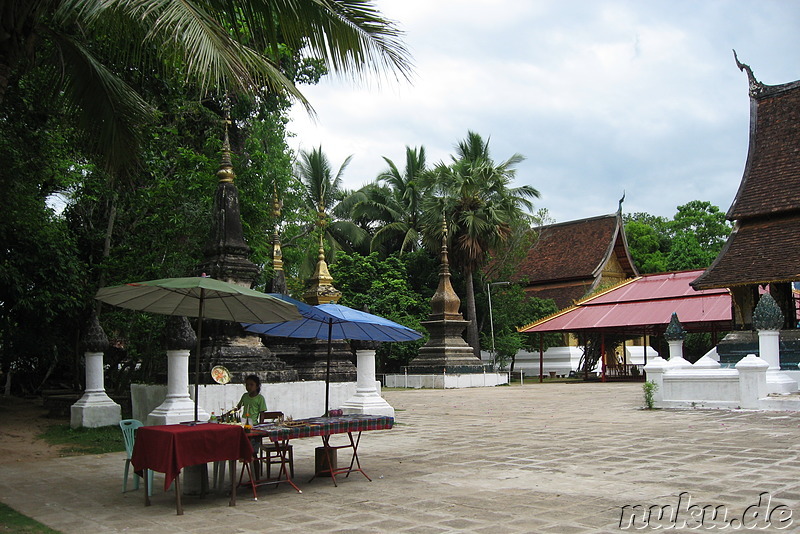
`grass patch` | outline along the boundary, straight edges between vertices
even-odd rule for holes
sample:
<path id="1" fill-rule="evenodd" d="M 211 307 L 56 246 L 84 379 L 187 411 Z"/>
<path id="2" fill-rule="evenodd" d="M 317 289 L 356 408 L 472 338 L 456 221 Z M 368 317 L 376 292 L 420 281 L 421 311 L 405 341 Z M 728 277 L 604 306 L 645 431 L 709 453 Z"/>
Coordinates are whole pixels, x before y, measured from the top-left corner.
<path id="1" fill-rule="evenodd" d="M 17 512 L 3 503 L 0 503 L 0 533 L 27 534 L 59 534 L 59 531 L 54 530 L 28 517 Z"/>
<path id="2" fill-rule="evenodd" d="M 125 452 L 123 437 L 119 426 L 109 426 L 94 428 L 71 428 L 69 424 L 57 424 L 49 427 L 38 436 L 52 445 L 62 446 L 60 453 L 69 455 L 100 454 L 112 452 Z"/>

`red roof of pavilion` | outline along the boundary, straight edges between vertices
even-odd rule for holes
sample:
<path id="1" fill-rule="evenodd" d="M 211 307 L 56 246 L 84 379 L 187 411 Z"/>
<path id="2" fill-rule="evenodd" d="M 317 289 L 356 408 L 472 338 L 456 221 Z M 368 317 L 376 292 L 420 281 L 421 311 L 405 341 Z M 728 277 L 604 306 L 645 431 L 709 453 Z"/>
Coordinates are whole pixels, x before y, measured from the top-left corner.
<path id="1" fill-rule="evenodd" d="M 674 311 L 686 331 L 726 330 L 731 328 L 731 298 L 727 289 L 695 290 L 689 285 L 703 270 L 688 271 L 646 275 L 627 281 L 611 289 L 586 299 L 551 316 L 520 328 L 519 332 L 530 333 L 534 332 L 577 331 L 596 329 L 639 335 L 664 332 Z"/>

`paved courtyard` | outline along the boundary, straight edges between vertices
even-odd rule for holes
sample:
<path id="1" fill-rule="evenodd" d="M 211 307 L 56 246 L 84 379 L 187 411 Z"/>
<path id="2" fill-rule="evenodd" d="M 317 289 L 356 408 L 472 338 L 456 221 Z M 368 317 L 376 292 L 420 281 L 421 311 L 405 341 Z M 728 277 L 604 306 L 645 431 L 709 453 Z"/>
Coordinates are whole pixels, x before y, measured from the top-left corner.
<path id="1" fill-rule="evenodd" d="M 356 472 L 335 487 L 328 478 L 308 481 L 313 472 L 313 455 L 319 439 L 295 440 L 295 471 L 302 495 L 287 486 L 261 488 L 257 502 L 242 488 L 236 508 L 227 506 L 227 496 L 184 497 L 185 516 L 176 516 L 173 493 L 162 493 L 163 481 L 157 473 L 152 507 L 144 508 L 142 490 L 121 494 L 124 453 L 54 459 L 39 463 L 0 465 L 0 501 L 63 533 L 108 532 L 154 533 L 371 532 L 591 533 L 656 530 L 677 524 L 676 532 L 758 527 L 761 532 L 800 531 L 800 414 L 784 412 L 643 410 L 641 383 L 574 383 L 449 390 L 385 391 L 386 400 L 398 411 L 394 429 L 364 433 L 359 453 L 372 483 Z M 654 510 L 649 521 L 642 511 Z M 719 514 L 710 518 L 711 507 Z M 665 512 L 659 523 L 658 509 Z"/>

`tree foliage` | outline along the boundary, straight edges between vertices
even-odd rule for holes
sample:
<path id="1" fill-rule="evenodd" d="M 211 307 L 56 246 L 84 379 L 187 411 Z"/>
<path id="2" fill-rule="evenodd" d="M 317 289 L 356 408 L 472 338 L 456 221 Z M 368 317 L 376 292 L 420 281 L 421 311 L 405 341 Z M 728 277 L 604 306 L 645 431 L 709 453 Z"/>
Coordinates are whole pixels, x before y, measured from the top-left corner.
<path id="1" fill-rule="evenodd" d="M 531 186 L 510 187 L 516 172 L 516 165 L 524 159 L 519 153 L 497 164 L 490 155 L 489 142 L 471 130 L 465 139 L 459 142 L 448 166 L 441 162 L 426 177 L 426 197 L 423 203 L 424 223 L 424 241 L 429 250 L 438 251 L 442 237 L 442 215 L 446 215 L 449 257 L 455 269 L 459 270 L 464 278 L 465 290 L 463 305 L 465 319 L 469 321 L 466 338 L 478 357 L 480 349 L 473 276 L 488 262 L 490 252 L 507 240 L 517 226 L 528 226 L 531 220 L 529 212 L 533 207 L 531 199 L 539 197 L 538 191 Z"/>
<path id="2" fill-rule="evenodd" d="M 641 273 L 651 273 L 706 268 L 711 264 L 722 248 L 731 230 L 731 226 L 717 207 L 706 201 L 695 200 L 678 207 L 675 215 L 672 220 L 643 213 L 636 213 L 625 216 L 625 230 L 630 252 L 635 264 Z"/>
<path id="3" fill-rule="evenodd" d="M 381 260 L 376 252 L 367 256 L 338 252 L 335 264 L 331 265 L 330 270 L 334 280 L 334 284 L 342 293 L 341 304 L 381 316 L 419 331 L 425 332 L 420 323 L 430 313 L 429 298 L 415 290 L 411 280 L 417 277 L 408 269 L 409 265 L 417 265 L 425 259 L 419 256 L 424 253 L 399 255 L 395 254 Z M 419 348 L 428 338 L 424 338 L 418 341 L 398 343 L 383 343 L 376 353 L 379 369 L 383 372 L 400 372 L 417 353 Z"/>
<path id="4" fill-rule="evenodd" d="M 488 309 L 488 293 L 482 292 L 479 301 L 481 310 L 485 310 L 483 325 L 481 332 L 481 344 L 484 350 L 492 350 L 492 322 L 494 329 L 495 360 L 500 369 L 508 369 L 513 372 L 516 354 L 523 349 L 538 350 L 538 336 L 518 332 L 517 328 L 559 311 L 553 301 L 527 297 L 519 284 L 491 288 L 492 311 L 490 320 Z M 557 340 L 552 336 L 546 336 L 544 349 L 551 344 L 557 344 Z"/>

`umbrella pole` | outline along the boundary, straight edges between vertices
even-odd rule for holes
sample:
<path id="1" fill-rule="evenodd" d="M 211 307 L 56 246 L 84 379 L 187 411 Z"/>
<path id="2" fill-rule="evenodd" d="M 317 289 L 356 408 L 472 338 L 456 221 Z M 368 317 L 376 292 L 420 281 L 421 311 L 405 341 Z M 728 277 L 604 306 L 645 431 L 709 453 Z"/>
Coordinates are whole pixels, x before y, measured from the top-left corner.
<path id="1" fill-rule="evenodd" d="M 195 375 L 194 394 L 194 399 L 195 403 L 194 408 L 194 422 L 198 422 L 198 402 L 200 367 L 201 335 L 202 337 L 202 324 L 204 312 L 204 289 L 201 287 L 200 292 L 198 321 L 196 348 Z"/>
<path id="2" fill-rule="evenodd" d="M 328 341 L 327 352 L 326 373 L 325 396 L 325 411 L 323 415 L 325 417 L 327 417 L 329 413 L 329 394 L 330 374 L 331 360 L 332 328 L 332 319 L 328 319 Z"/>

